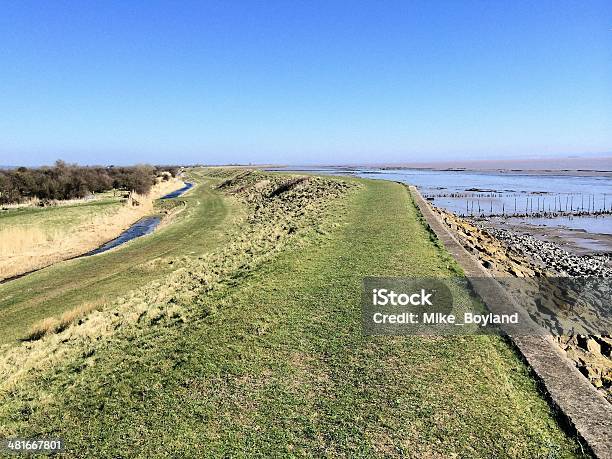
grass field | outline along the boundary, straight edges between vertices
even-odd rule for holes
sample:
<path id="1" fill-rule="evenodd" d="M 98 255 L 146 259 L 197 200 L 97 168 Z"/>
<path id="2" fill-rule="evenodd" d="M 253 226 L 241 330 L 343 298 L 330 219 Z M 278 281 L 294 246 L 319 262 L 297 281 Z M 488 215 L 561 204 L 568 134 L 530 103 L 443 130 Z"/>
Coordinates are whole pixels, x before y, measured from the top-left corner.
<path id="1" fill-rule="evenodd" d="M 84 222 L 93 218 L 101 213 L 104 214 L 115 212 L 120 206 L 120 196 L 114 197 L 111 194 L 107 194 L 103 197 L 95 200 L 78 202 L 71 205 L 48 207 L 26 207 L 11 209 L 7 211 L 0 212 L 0 221 L 4 227 L 18 227 L 21 229 L 33 226 L 43 226 L 49 229 L 62 229 L 67 226 L 74 226 Z"/>
<path id="2" fill-rule="evenodd" d="M 254 173 L 231 181 L 214 191 L 201 176 L 181 219 L 157 233 L 110 254 L 62 265 L 0 288 L 2 332 L 17 336 L 11 329 L 23 314 L 30 319 L 60 312 L 65 306 L 101 296 L 110 299 L 141 283 L 141 266 L 153 257 L 174 257 L 179 268 L 156 268 L 140 289 L 59 334 L 15 348 L 0 364 L 0 435 L 57 435 L 67 439 L 67 457 L 159 457 L 181 451 L 182 457 L 254 456 L 403 457 L 575 457 L 581 447 L 561 429 L 524 365 L 501 337 L 366 337 L 362 335 L 360 308 L 361 283 L 363 276 L 454 276 L 459 269 L 426 231 L 404 187 L 392 182 L 311 178 L 298 184 L 280 175 Z M 10 365 L 22 365 L 24 373 L 16 377 Z M 69 289 L 61 287 L 71 278 Z"/>

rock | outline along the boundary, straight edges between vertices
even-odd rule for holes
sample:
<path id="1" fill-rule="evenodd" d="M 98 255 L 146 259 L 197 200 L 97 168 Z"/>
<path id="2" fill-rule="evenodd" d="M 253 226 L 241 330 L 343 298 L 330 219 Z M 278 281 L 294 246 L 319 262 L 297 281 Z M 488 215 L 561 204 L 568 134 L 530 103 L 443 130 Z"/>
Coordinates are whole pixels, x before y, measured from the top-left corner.
<path id="1" fill-rule="evenodd" d="M 589 352 L 596 354 L 601 354 L 601 346 L 593 337 L 580 335 L 577 338 L 577 345 L 581 348 Z"/>
<path id="2" fill-rule="evenodd" d="M 583 365 L 578 368 L 582 374 L 586 376 L 591 382 L 598 380 L 599 380 L 601 384 L 601 379 L 597 370 L 589 366 Z"/>
<path id="3" fill-rule="evenodd" d="M 600 353 L 604 356 L 608 357 L 608 358 L 612 357 L 612 339 L 608 337 L 607 337 L 596 336 L 592 338 L 597 341 L 600 347 Z"/>
<path id="4" fill-rule="evenodd" d="M 612 254 L 602 254 L 578 256 L 567 251 L 557 244 L 540 240 L 528 234 L 519 234 L 511 230 L 495 228 L 488 225 L 486 220 L 467 220 L 440 209 L 436 209 L 466 249 L 479 259 L 480 263 L 495 276 L 505 276 L 509 273 L 514 276 L 522 278 L 539 277 L 570 277 L 585 276 L 612 277 Z M 557 336 L 558 345 L 576 365 L 583 375 L 612 402 L 612 338 L 608 336 L 597 336 L 575 335 L 569 336 Z M 543 307 L 552 306 L 552 310 L 570 311 L 577 314 L 584 313 L 581 303 L 574 301 L 574 295 L 568 295 L 561 283 L 547 297 L 552 304 L 545 303 Z M 594 301 L 589 292 L 581 291 L 580 298 L 592 304 L 607 304 L 610 292 L 601 293 L 593 290 Z M 556 329 L 558 333 L 568 332 L 567 326 L 542 316 L 543 321 L 550 325 L 551 330 L 555 330 L 554 324 L 560 325 Z M 596 320 L 597 314 L 589 316 L 591 320 Z M 527 292 L 524 296 L 529 297 L 534 292 Z"/>
<path id="5" fill-rule="evenodd" d="M 587 340 L 587 351 L 588 351 L 594 354 L 601 354 L 601 346 L 595 339 L 591 338 Z"/>

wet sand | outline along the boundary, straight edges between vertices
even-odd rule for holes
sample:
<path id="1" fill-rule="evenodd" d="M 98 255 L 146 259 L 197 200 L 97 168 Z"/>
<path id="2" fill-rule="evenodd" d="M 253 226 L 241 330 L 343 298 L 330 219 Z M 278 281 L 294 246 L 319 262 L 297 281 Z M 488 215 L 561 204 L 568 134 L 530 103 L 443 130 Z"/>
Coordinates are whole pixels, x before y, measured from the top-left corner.
<path id="1" fill-rule="evenodd" d="M 518 174 L 547 175 L 598 176 L 612 176 L 612 156 L 581 157 L 566 157 L 526 159 L 509 159 L 442 161 L 420 162 L 407 162 L 393 165 L 389 164 L 378 166 L 382 169 L 425 169 L 442 171 L 446 170 L 467 171 L 480 171 L 514 173 Z"/>

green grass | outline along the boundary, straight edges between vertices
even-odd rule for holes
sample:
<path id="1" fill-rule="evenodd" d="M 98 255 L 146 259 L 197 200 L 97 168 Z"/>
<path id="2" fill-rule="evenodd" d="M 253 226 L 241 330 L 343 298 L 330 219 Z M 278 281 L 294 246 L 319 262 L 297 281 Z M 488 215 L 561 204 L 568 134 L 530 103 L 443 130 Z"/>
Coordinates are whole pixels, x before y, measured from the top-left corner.
<path id="1" fill-rule="evenodd" d="M 360 186 L 323 209 L 319 200 L 311 202 L 297 192 L 285 200 L 264 200 L 247 194 L 244 201 L 250 210 L 244 238 L 231 237 L 219 254 L 186 265 L 181 284 L 187 297 L 166 301 L 187 310 L 180 320 L 151 315 L 131 327 L 120 328 L 112 338 L 102 339 L 5 394 L 0 419 L 6 431 L 22 435 L 58 435 L 66 438 L 69 457 L 150 457 L 289 456 L 370 457 L 374 456 L 451 457 L 574 457 L 580 447 L 562 431 L 524 365 L 503 340 L 496 337 L 363 337 L 360 310 L 361 281 L 364 276 L 452 276 L 459 269 L 424 228 L 405 189 L 396 183 L 359 180 Z M 152 291 L 137 298 L 151 299 Z"/>
<path id="2" fill-rule="evenodd" d="M 26 334 L 28 329 L 39 320 L 60 314 L 84 303 L 93 301 L 100 302 L 110 301 L 126 292 L 167 274 L 176 268 L 170 262 L 182 256 L 205 251 L 217 246 L 224 238 L 222 225 L 227 221 L 229 204 L 210 188 L 214 180 L 205 181 L 199 173 L 193 173 L 193 179 L 201 184 L 179 200 L 186 202 L 186 208 L 176 217 L 177 221 L 148 236 L 133 241 L 119 249 L 91 257 L 66 261 L 5 284 L 0 284 L 0 346 L 14 343 Z M 54 220 L 65 220 L 71 218 L 73 207 L 78 216 L 83 216 L 85 209 L 94 213 L 98 206 L 115 205 L 111 202 L 101 202 L 85 205 L 53 208 L 54 212 L 61 214 L 67 211 L 68 215 Z M 27 209 L 28 214 L 41 212 L 37 209 Z M 28 220 L 33 220 L 30 214 Z"/>
<path id="3" fill-rule="evenodd" d="M 88 221 L 102 214 L 110 214 L 118 211 L 121 206 L 120 198 L 105 197 L 104 199 L 100 199 L 93 201 L 69 205 L 48 207 L 26 207 L 0 211 L 0 229 L 4 227 L 30 227 L 34 226 L 43 228 L 46 230 L 62 230 L 68 227 L 72 227 Z"/>

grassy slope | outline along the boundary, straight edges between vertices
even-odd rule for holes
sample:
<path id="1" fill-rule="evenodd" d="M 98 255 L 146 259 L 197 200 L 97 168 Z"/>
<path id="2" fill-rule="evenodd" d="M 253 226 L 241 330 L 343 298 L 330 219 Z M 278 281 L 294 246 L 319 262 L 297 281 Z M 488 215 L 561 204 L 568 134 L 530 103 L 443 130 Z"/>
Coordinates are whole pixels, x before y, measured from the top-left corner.
<path id="1" fill-rule="evenodd" d="M 223 239 L 221 227 L 228 216 L 228 203 L 210 189 L 210 183 L 194 188 L 187 196 L 179 198 L 187 203 L 186 209 L 179 214 L 176 222 L 148 236 L 133 241 L 117 250 L 90 257 L 67 261 L 0 286 L 0 346 L 11 343 L 23 336 L 34 322 L 91 301 L 102 302 L 109 301 L 131 289 L 140 286 L 173 270 L 173 266 L 167 263 L 156 264 L 153 270 L 147 263 L 159 257 L 178 257 L 191 253 L 196 249 L 199 253 L 217 246 Z M 197 173 L 193 173 L 197 183 L 203 180 Z M 68 209 L 59 207 L 57 213 Z"/>
<path id="2" fill-rule="evenodd" d="M 297 251 L 285 252 L 257 270 L 232 281 L 234 288 L 203 300 L 203 310 L 217 312 L 196 318 L 181 326 L 152 330 L 96 352 L 95 365 L 82 365 L 86 356 L 59 369 L 53 379 L 38 381 L 42 386 L 52 381 L 57 398 L 40 412 L 26 413 L 28 429 L 24 434 L 41 433 L 61 434 L 67 437 L 69 448 L 83 456 L 122 454 L 149 456 L 180 449 L 187 456 L 265 453 L 269 455 L 303 454 L 339 456 L 403 455 L 504 457 L 571 456 L 576 446 L 559 428 L 524 366 L 501 339 L 489 337 L 451 338 L 386 337 L 370 338 L 361 335 L 359 300 L 363 275 L 452 275 L 453 261 L 431 242 L 402 186 L 388 182 L 368 181 L 353 197 L 349 207 L 337 210 L 344 224 L 326 237 Z"/>

